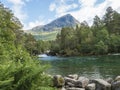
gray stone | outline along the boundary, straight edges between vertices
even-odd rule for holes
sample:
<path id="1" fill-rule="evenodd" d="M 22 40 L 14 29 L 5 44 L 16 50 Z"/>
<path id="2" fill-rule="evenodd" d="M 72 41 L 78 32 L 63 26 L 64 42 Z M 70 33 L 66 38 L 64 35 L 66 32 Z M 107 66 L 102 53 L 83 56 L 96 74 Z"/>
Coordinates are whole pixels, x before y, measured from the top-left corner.
<path id="1" fill-rule="evenodd" d="M 112 90 L 120 90 L 120 81 L 115 81 L 117 82 L 112 83 Z"/>
<path id="2" fill-rule="evenodd" d="M 63 87 L 59 90 L 66 90 L 65 87 Z"/>
<path id="3" fill-rule="evenodd" d="M 65 85 L 65 81 L 63 77 L 60 75 L 56 75 L 54 76 L 53 77 L 53 85 L 57 87 L 61 87 Z"/>
<path id="4" fill-rule="evenodd" d="M 77 83 L 76 82 L 76 80 L 74 79 L 72 79 L 68 77 L 64 77 L 66 85 L 68 82 L 69 82 L 73 84 Z"/>
<path id="5" fill-rule="evenodd" d="M 111 90 L 111 84 L 106 81 L 102 79 L 96 79 L 92 81 L 94 82 L 93 83 L 97 84 L 96 85 L 96 89 L 94 90 Z"/>
<path id="6" fill-rule="evenodd" d="M 75 87 L 79 87 L 82 88 L 83 86 L 82 87 L 82 82 L 78 80 L 75 82 Z"/>
<path id="7" fill-rule="evenodd" d="M 107 78 L 106 81 L 111 84 L 114 80 L 111 78 Z"/>
<path id="8" fill-rule="evenodd" d="M 66 77 L 64 77 L 66 85 L 73 87 L 74 85 L 74 87 L 78 87 L 83 88 L 88 85 L 89 81 L 89 79 L 84 77 L 79 77 L 79 79 L 77 80 Z"/>
<path id="9" fill-rule="evenodd" d="M 67 90 L 84 90 L 86 89 L 82 88 L 70 87 L 72 88 L 67 88 Z"/>
<path id="10" fill-rule="evenodd" d="M 77 81 L 77 80 L 66 77 L 64 77 L 65 81 L 65 85 L 67 85 L 69 87 L 77 87 L 75 86 Z"/>
<path id="11" fill-rule="evenodd" d="M 90 83 L 92 84 L 88 84 L 86 87 L 86 90 L 95 90 L 96 86 L 95 87 L 95 83 Z"/>
<path id="12" fill-rule="evenodd" d="M 115 81 L 120 81 L 120 76 L 117 76 L 115 79 Z"/>
<path id="13" fill-rule="evenodd" d="M 79 87 L 83 87 L 83 88 L 87 86 L 89 83 L 89 79 L 85 77 L 79 77 L 77 83 L 79 85 L 81 86 Z M 80 84 L 81 84 L 82 85 L 80 85 Z"/>
<path id="14" fill-rule="evenodd" d="M 70 87 L 75 87 L 75 84 L 70 82 L 67 82 L 67 85 Z"/>
<path id="15" fill-rule="evenodd" d="M 76 74 L 73 74 L 66 76 L 69 77 L 69 78 L 77 80 L 78 79 L 78 75 Z"/>

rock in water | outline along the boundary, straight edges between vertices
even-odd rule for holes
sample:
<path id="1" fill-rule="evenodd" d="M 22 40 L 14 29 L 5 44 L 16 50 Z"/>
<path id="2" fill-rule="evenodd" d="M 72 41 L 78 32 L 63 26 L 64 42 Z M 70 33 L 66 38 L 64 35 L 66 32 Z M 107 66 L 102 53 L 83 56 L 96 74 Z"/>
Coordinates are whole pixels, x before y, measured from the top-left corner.
<path id="1" fill-rule="evenodd" d="M 120 81 L 115 81 L 117 82 L 112 83 L 112 90 L 120 90 Z"/>
<path id="2" fill-rule="evenodd" d="M 120 81 L 120 76 L 117 76 L 115 79 L 115 81 Z"/>
<path id="3" fill-rule="evenodd" d="M 54 76 L 53 77 L 53 85 L 56 87 L 61 87 L 65 85 L 65 81 L 63 77 L 60 75 L 56 75 Z"/>
<path id="4" fill-rule="evenodd" d="M 111 78 L 107 78 L 106 81 L 111 84 L 114 80 Z"/>
<path id="5" fill-rule="evenodd" d="M 66 90 L 65 87 L 60 88 L 62 89 L 57 89 L 60 90 Z"/>
<path id="6" fill-rule="evenodd" d="M 72 88 L 67 88 L 67 90 L 86 90 L 84 88 L 80 88 L 70 87 Z"/>
<path id="7" fill-rule="evenodd" d="M 96 79 L 92 81 L 92 82 L 96 84 L 96 89 L 94 90 L 111 90 L 111 84 L 110 84 L 106 81 L 102 79 Z"/>
<path id="8" fill-rule="evenodd" d="M 89 81 L 89 79 L 85 77 L 79 77 L 78 79 L 78 83 L 77 81 L 78 86 L 84 88 L 88 85 Z M 80 86 L 80 84 L 81 84 L 81 85 Z"/>
<path id="9" fill-rule="evenodd" d="M 95 87 L 95 83 L 90 83 L 92 84 L 88 84 L 86 87 L 86 90 L 95 90 L 96 86 Z"/>
<path id="10" fill-rule="evenodd" d="M 77 80 L 69 78 L 70 77 L 64 77 L 66 85 L 71 87 L 75 86 L 75 84 Z"/>
<path id="11" fill-rule="evenodd" d="M 74 74 L 66 76 L 69 77 L 69 78 L 77 80 L 78 79 L 78 75 L 77 74 Z"/>

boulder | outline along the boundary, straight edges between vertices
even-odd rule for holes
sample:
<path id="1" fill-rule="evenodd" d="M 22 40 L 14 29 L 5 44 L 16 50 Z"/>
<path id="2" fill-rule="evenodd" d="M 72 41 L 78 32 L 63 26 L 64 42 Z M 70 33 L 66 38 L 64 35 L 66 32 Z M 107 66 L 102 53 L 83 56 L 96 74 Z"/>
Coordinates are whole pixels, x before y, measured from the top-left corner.
<path id="1" fill-rule="evenodd" d="M 89 81 L 89 79 L 84 77 L 79 77 L 79 79 L 77 80 L 66 77 L 64 78 L 65 80 L 66 85 L 70 86 L 71 87 L 78 87 L 83 88 L 88 85 Z"/>
<path id="2" fill-rule="evenodd" d="M 66 76 L 69 77 L 69 78 L 77 80 L 78 79 L 78 75 L 76 74 L 73 74 Z"/>
<path id="3" fill-rule="evenodd" d="M 65 81 L 63 77 L 60 75 L 56 75 L 54 76 L 53 77 L 53 85 L 56 87 L 61 87 L 65 85 Z"/>
<path id="4" fill-rule="evenodd" d="M 75 87 L 75 83 L 67 82 L 67 86 L 70 87 Z"/>
<path id="5" fill-rule="evenodd" d="M 111 78 L 107 78 L 106 81 L 111 84 L 114 80 Z"/>
<path id="6" fill-rule="evenodd" d="M 86 89 L 82 88 L 70 87 L 71 88 L 67 88 L 67 90 L 84 90 Z"/>
<path id="7" fill-rule="evenodd" d="M 120 81 L 120 76 L 117 76 L 115 79 L 115 81 Z"/>
<path id="8" fill-rule="evenodd" d="M 86 90 L 95 90 L 96 86 L 95 87 L 95 83 L 90 83 L 92 84 L 88 84 L 86 87 Z"/>
<path id="9" fill-rule="evenodd" d="M 66 90 L 65 87 L 63 87 L 59 90 Z"/>
<path id="10" fill-rule="evenodd" d="M 75 84 L 75 83 L 77 80 L 69 78 L 70 77 L 64 77 L 66 85 L 68 82 L 69 82 L 73 84 Z"/>
<path id="11" fill-rule="evenodd" d="M 120 81 L 115 81 L 117 82 L 113 82 L 112 85 L 112 90 L 120 90 Z"/>
<path id="12" fill-rule="evenodd" d="M 66 77 L 64 77 L 65 81 L 65 85 L 69 87 L 75 87 L 75 82 L 76 84 L 77 80 Z"/>
<path id="13" fill-rule="evenodd" d="M 89 79 L 85 77 L 79 77 L 77 82 L 76 83 L 77 86 L 80 87 L 84 88 L 85 87 L 89 84 Z"/>
<path id="14" fill-rule="evenodd" d="M 96 79 L 92 81 L 92 82 L 96 84 L 96 89 L 94 90 L 111 90 L 111 84 L 106 81 L 102 79 Z"/>

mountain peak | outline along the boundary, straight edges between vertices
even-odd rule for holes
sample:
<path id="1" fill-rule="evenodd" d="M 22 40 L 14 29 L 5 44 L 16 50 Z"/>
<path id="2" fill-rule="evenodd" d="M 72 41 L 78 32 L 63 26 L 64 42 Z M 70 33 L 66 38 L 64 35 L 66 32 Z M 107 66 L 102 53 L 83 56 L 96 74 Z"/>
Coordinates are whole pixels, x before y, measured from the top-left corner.
<path id="1" fill-rule="evenodd" d="M 65 17 L 74 17 L 70 14 L 66 14 L 66 15 L 63 16 Z"/>
<path id="2" fill-rule="evenodd" d="M 39 30 L 48 31 L 52 31 L 56 29 L 60 29 L 64 27 L 73 27 L 78 24 L 79 24 L 79 21 L 74 18 L 71 14 L 67 14 L 63 16 L 62 16 L 51 22 L 47 24 L 42 27 L 38 28 L 40 29 L 37 28 L 37 31 Z M 35 30 L 36 28 L 32 28 Z"/>
<path id="3" fill-rule="evenodd" d="M 75 19 L 71 14 L 67 14 L 61 17 L 67 17 L 74 18 Z"/>

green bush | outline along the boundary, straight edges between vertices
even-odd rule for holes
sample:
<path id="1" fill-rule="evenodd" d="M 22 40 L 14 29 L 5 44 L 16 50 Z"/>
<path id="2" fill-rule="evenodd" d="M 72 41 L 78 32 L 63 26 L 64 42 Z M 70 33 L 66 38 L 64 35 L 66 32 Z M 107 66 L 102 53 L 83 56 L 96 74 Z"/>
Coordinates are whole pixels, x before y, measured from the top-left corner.
<path id="1" fill-rule="evenodd" d="M 44 87 L 47 88 L 51 88 L 51 90 L 52 90 L 52 82 L 51 78 L 44 74 L 45 69 L 49 66 L 44 66 L 40 64 L 40 61 L 31 59 L 29 56 L 26 55 L 29 53 L 25 52 L 27 53 L 24 52 L 23 54 L 24 54 L 23 59 L 22 57 L 22 55 L 20 56 L 21 57 L 17 56 L 18 59 L 15 59 L 18 61 L 13 60 L 3 61 L 1 65 L 0 63 L 0 88 L 3 90 L 45 90 L 43 89 L 39 89 Z M 25 59 L 27 58 L 27 60 L 23 60 Z M 20 58 L 22 58 L 21 60 Z"/>

